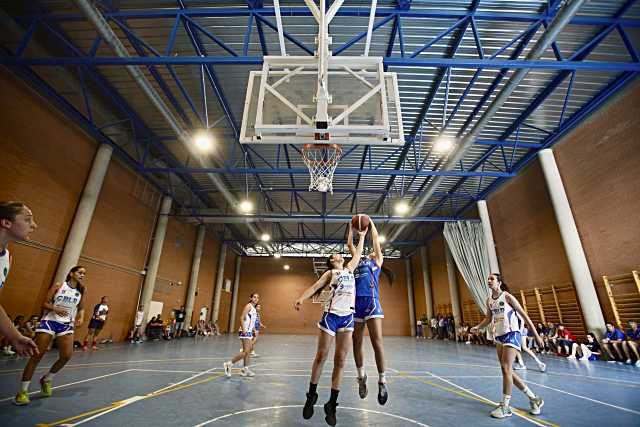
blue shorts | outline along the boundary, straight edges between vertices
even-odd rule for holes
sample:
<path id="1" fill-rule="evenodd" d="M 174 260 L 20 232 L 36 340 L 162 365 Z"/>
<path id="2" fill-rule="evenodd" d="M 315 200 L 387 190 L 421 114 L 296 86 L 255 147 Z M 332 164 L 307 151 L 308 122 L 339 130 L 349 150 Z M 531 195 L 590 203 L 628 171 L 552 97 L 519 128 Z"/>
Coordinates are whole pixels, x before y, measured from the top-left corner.
<path id="1" fill-rule="evenodd" d="M 323 331 L 332 336 L 335 336 L 336 332 L 345 332 L 354 330 L 354 318 L 353 313 L 345 316 L 339 316 L 333 313 L 329 313 L 325 312 L 322 318 L 318 323 L 318 327 Z"/>
<path id="2" fill-rule="evenodd" d="M 35 331 L 36 332 L 46 333 L 55 337 L 73 334 L 74 330 L 73 323 L 63 323 L 51 320 L 41 320 Z"/>
<path id="3" fill-rule="evenodd" d="M 499 336 L 495 336 L 495 341 L 499 342 L 504 346 L 509 346 L 521 350 L 522 336 L 520 331 L 515 331 Z"/>
<path id="4" fill-rule="evenodd" d="M 251 331 L 245 333 L 245 332 L 240 331 L 239 334 L 239 338 L 242 339 L 253 339 L 253 332 Z"/>
<path id="5" fill-rule="evenodd" d="M 370 297 L 356 297 L 354 318 L 356 322 L 362 323 L 372 318 L 384 318 L 384 316 L 379 299 Z"/>

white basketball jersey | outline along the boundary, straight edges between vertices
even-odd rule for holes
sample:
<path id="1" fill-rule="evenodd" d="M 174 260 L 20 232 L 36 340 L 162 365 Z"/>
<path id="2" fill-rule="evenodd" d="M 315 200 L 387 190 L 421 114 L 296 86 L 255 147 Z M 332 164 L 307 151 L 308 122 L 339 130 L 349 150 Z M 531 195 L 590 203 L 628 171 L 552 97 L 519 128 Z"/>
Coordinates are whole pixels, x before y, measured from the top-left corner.
<path id="1" fill-rule="evenodd" d="M 255 328 L 255 324 L 257 315 L 257 311 L 253 305 L 252 303 L 251 306 L 250 310 L 247 314 L 242 320 L 242 327 L 244 331 L 251 332 Z"/>
<path id="2" fill-rule="evenodd" d="M 70 323 L 74 321 L 76 316 L 77 308 L 82 296 L 79 289 L 71 287 L 67 282 L 64 282 L 53 297 L 53 306 L 65 309 L 67 311 L 67 315 L 61 316 L 53 311 L 48 311 L 42 318 L 42 320 L 56 321 L 62 323 Z"/>
<path id="3" fill-rule="evenodd" d="M 5 283 L 8 276 L 11 264 L 11 257 L 9 252 L 6 248 L 2 251 L 0 251 L 0 289 L 2 289 Z"/>
<path id="4" fill-rule="evenodd" d="M 495 327 L 495 336 L 501 336 L 511 332 L 521 332 L 522 325 L 522 321 L 514 309 L 506 300 L 506 292 L 502 292 L 495 300 L 490 296 L 488 300 L 490 309 L 492 313 L 493 320 Z"/>
<path id="5" fill-rule="evenodd" d="M 342 270 L 331 270 L 332 277 L 329 286 L 331 291 L 331 295 L 325 303 L 324 308 L 325 312 L 333 313 L 339 316 L 345 316 L 353 313 L 355 305 L 355 278 L 353 272 L 345 268 Z"/>

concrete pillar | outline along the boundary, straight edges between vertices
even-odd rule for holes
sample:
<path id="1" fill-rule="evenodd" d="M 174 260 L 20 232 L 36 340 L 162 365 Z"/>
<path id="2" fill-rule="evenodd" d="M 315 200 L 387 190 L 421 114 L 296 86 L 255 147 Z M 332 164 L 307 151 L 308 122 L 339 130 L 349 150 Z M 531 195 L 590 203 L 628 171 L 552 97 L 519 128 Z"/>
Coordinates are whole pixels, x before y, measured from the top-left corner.
<path id="1" fill-rule="evenodd" d="M 426 306 L 426 312 L 429 322 L 433 316 L 434 317 L 433 309 L 433 305 L 432 288 L 430 280 L 427 247 L 423 246 L 420 251 L 422 272 L 423 278 L 424 290 Z"/>
<path id="2" fill-rule="evenodd" d="M 58 265 L 54 279 L 54 282 L 63 282 L 70 269 L 78 263 L 87 234 L 104 180 L 109 165 L 113 150 L 111 146 L 107 144 L 101 144 L 96 152 L 88 178 L 86 182 L 70 228 Z"/>
<path id="3" fill-rule="evenodd" d="M 445 250 L 446 262 L 448 278 L 452 308 L 455 326 L 457 328 L 461 323 L 461 306 L 458 286 L 457 275 L 456 273 L 457 269 L 455 262 L 445 239 Z"/>
<path id="4" fill-rule="evenodd" d="M 415 338 L 416 332 L 416 324 L 415 311 L 413 289 L 413 283 L 411 263 L 410 257 L 405 260 L 405 272 L 407 289 L 409 316 L 411 336 Z"/>
<path id="5" fill-rule="evenodd" d="M 582 245 L 580 239 L 570 206 L 553 153 L 552 149 L 544 149 L 539 152 L 540 161 L 558 225 L 571 272 L 573 281 L 586 325 L 587 331 L 599 332 L 603 330 L 605 322 Z"/>
<path id="6" fill-rule="evenodd" d="M 147 265 L 146 272 L 140 303 L 144 305 L 144 316 L 143 325 L 147 323 L 150 306 L 154 291 L 156 279 L 164 242 L 168 220 L 168 216 L 171 210 L 172 200 L 170 196 L 164 196 L 162 200 L 160 209 L 154 233 L 152 246 Z"/>
<path id="7" fill-rule="evenodd" d="M 197 228 L 197 236 L 192 261 L 191 273 L 187 292 L 185 308 L 186 313 L 185 326 L 191 324 L 194 305 L 197 288 L 198 279 L 205 235 L 205 224 L 200 224 Z"/>
<path id="8" fill-rule="evenodd" d="M 239 287 L 241 268 L 241 264 L 242 258 L 239 256 L 237 256 L 235 262 L 235 268 L 233 290 L 228 329 L 229 334 L 234 332 L 237 304 Z"/>
<path id="9" fill-rule="evenodd" d="M 499 265 L 492 230 L 488 209 L 486 200 L 479 200 L 477 203 L 478 210 L 482 225 L 483 232 L 489 260 L 491 273 L 500 273 Z"/>
<path id="10" fill-rule="evenodd" d="M 219 311 L 222 288 L 223 283 L 224 279 L 224 271 L 225 265 L 227 244 L 223 242 L 220 247 L 220 249 L 216 279 L 216 284 L 215 288 L 213 301 L 211 315 L 211 319 L 214 323 L 219 319 Z"/>

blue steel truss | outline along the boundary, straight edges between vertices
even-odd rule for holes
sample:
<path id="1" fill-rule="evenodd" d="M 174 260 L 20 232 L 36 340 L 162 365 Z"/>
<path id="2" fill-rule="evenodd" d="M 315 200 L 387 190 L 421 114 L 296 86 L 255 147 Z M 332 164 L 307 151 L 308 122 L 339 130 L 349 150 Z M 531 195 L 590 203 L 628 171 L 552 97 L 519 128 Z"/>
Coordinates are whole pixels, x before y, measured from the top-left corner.
<path id="1" fill-rule="evenodd" d="M 169 194 L 197 219 L 202 208 L 218 208 L 222 217 L 228 208 L 211 197 L 216 192 L 202 187 L 196 176 L 205 173 L 219 173 L 233 192 L 243 193 L 236 177 L 250 175 L 265 211 L 259 218 L 267 219 L 278 212 L 293 217 L 310 213 L 329 220 L 340 212 L 346 214 L 364 210 L 359 197 L 376 197 L 365 209 L 380 213 L 401 179 L 402 197 L 417 198 L 432 176 L 444 176 L 457 180 L 452 187 L 434 194 L 439 201 L 416 218 L 416 228 L 410 228 L 406 235 L 425 237 L 421 218 L 443 221 L 458 219 L 476 201 L 485 197 L 504 181 L 514 176 L 542 149 L 552 145 L 640 72 L 638 49 L 628 31 L 640 29 L 640 20 L 624 17 L 636 1 L 627 0 L 613 16 L 577 16 L 571 22 L 571 26 L 601 29 L 570 56 L 563 57 L 557 43 L 552 45 L 554 59 L 524 61 L 520 57 L 540 28 L 547 26 L 557 12 L 560 1 L 550 0 L 540 13 L 490 12 L 480 10 L 481 0 L 470 0 L 466 10 L 427 10 L 411 8 L 411 0 L 396 1 L 396 8 L 377 8 L 374 32 L 391 28 L 384 60 L 385 68 L 436 68 L 436 75 L 407 136 L 405 145 L 381 157 L 376 146 L 352 147 L 343 154 L 342 160 L 358 155 L 359 167 L 337 167 L 336 176 L 355 176 L 354 188 L 336 188 L 334 196 L 339 202 L 329 207 L 326 193 L 317 204 L 310 200 L 303 183 L 294 176 L 308 174 L 307 169 L 292 166 L 291 152 L 300 150 L 292 145 L 277 146 L 276 162 L 256 149 L 238 144 L 239 127 L 226 93 L 214 67 L 218 65 L 262 65 L 262 56 L 251 54 L 250 43 L 255 28 L 262 55 L 269 54 L 265 32 L 276 32 L 274 8 L 265 8 L 262 1 L 249 1 L 246 7 L 206 8 L 188 8 L 179 0 L 176 7 L 144 10 L 105 10 L 105 18 L 119 29 L 132 48 L 130 59 L 98 54 L 103 41 L 97 36 L 88 50 L 79 49 L 62 29 L 64 23 L 85 20 L 81 14 L 39 14 L 14 17 L 25 31 L 16 47 L 2 46 L 1 64 L 8 66 L 96 139 L 113 146 L 117 155 L 164 194 Z M 463 111 L 462 107 L 485 70 L 500 70 L 457 132 L 460 137 L 466 132 L 510 71 L 519 68 L 554 71 L 558 73 L 508 127 L 495 139 L 482 138 L 475 141 L 475 147 L 486 147 L 486 151 L 471 164 L 462 164 L 458 170 L 440 171 L 440 162 L 426 169 L 429 153 L 421 155 L 424 128 L 432 127 L 443 133 Z M 215 167 L 202 169 L 189 166 L 190 159 L 177 157 L 166 145 L 175 141 L 175 136 L 158 135 L 98 69 L 102 67 L 122 67 L 127 65 L 144 66 L 169 104 L 188 129 L 205 127 L 209 122 L 206 105 L 199 106 L 196 95 L 206 100 L 206 90 L 213 93 L 223 114 L 222 118 L 233 135 L 233 149 L 229 155 L 214 159 Z M 616 77 L 592 99 L 570 115 L 568 108 L 577 74 L 583 72 L 607 73 Z M 442 123 L 435 124 L 427 119 L 436 98 L 444 89 L 445 106 L 448 102 L 452 69 L 471 69 L 475 72 L 449 114 L 443 109 Z M 42 67 L 63 67 L 76 71 L 82 99 L 81 109 L 42 77 Z M 489 56 L 478 23 L 524 23 L 528 27 L 497 51 Z M 554 129 L 543 129 L 526 121 L 568 79 L 563 105 Z M 408 47 L 403 19 L 441 20 L 449 25 L 412 51 Z M 238 48 L 200 22 L 203 18 L 246 17 L 242 45 Z M 318 231 L 301 222 L 295 235 L 278 223 L 274 225 L 279 242 L 318 238 L 318 243 L 333 244 L 341 229 L 328 230 L 325 221 Z M 589 60 L 589 56 L 608 35 L 617 33 L 628 56 L 627 60 Z M 133 26 L 162 18 L 171 22 L 165 45 L 147 40 Z M 200 94 L 193 93 L 179 76 L 176 66 L 199 66 L 202 79 Z M 56 56 L 34 57 L 27 53 L 40 30 L 49 34 L 48 43 L 56 48 Z M 95 106 L 106 101 L 119 119 L 111 123 L 96 123 Z M 228 232 L 243 250 L 256 245 L 234 225 L 225 225 L 222 233 Z M 113 126 L 126 127 L 132 135 L 127 147 L 111 139 L 106 131 Z M 177 34 L 184 29 L 194 50 L 191 55 L 175 55 Z M 313 55 L 313 48 L 297 36 L 285 31 L 285 39 L 303 54 Z M 366 37 L 366 32 L 359 32 L 333 50 L 334 55 L 343 54 Z M 473 37 L 477 57 L 457 55 L 465 35 Z M 337 17 L 368 17 L 368 8 L 342 7 Z M 271 187 L 264 182 L 264 176 L 286 176 L 291 187 Z M 539 142 L 522 141 L 520 135 L 522 128 L 535 130 L 546 136 Z M 311 17 L 307 7 L 282 7 L 283 16 Z M 367 177 L 387 177 L 377 189 L 360 187 Z M 289 207 L 283 206 L 273 195 L 290 192 Z M 393 244 L 402 248 L 419 245 L 420 241 L 414 238 Z M 477 191 L 471 192 L 463 185 L 470 179 L 478 180 Z M 449 46 L 444 55 L 433 49 L 446 40 Z M 209 55 L 203 39 L 216 46 L 216 54 Z M 447 205 L 451 214 L 437 215 Z M 526 149 L 526 155 L 517 157 L 516 151 Z M 483 188 L 483 180 L 492 183 Z"/>

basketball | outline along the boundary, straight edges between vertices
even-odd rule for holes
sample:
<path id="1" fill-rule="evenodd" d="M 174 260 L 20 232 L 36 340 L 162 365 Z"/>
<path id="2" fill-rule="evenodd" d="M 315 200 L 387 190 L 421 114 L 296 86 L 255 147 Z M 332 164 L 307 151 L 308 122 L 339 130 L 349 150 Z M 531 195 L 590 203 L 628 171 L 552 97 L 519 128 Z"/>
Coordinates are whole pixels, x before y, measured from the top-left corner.
<path id="1" fill-rule="evenodd" d="M 359 214 L 352 217 L 351 224 L 353 228 L 359 231 L 365 231 L 369 225 L 370 223 L 370 219 L 368 215 L 364 214 Z"/>

